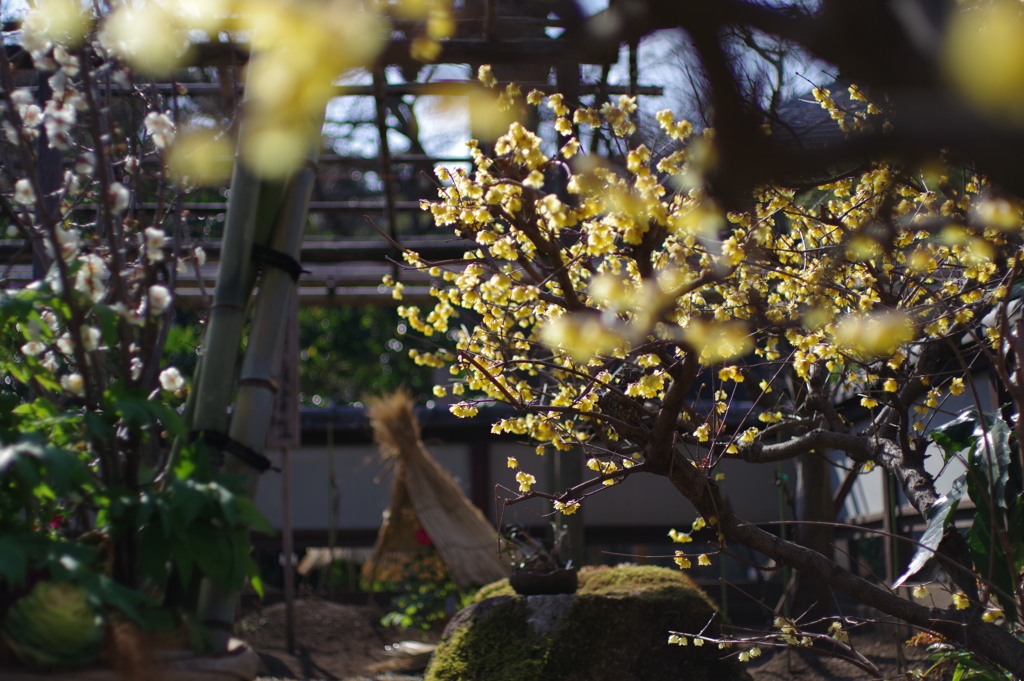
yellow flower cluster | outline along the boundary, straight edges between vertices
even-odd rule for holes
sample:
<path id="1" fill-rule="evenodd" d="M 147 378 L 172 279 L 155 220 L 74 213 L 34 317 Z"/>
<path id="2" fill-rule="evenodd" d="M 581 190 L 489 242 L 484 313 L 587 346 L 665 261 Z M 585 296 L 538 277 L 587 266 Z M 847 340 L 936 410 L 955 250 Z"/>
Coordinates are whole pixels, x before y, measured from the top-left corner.
<path id="1" fill-rule="evenodd" d="M 840 393 L 876 409 L 913 380 L 917 347 L 972 330 L 995 348 L 1000 342 L 998 329 L 980 327 L 986 314 L 1007 296 L 1020 248 L 1021 206 L 998 198 L 985 180 L 952 166 L 935 165 L 914 173 L 883 162 L 805 193 L 773 185 L 758 187 L 747 210 L 724 213 L 702 180 L 716 162 L 714 131 L 698 132 L 666 110 L 656 116 L 668 142 L 630 146 L 636 102 L 630 98 L 575 108 L 565 97 L 532 91 L 524 103 L 550 111 L 559 138 L 596 128 L 623 147 L 620 167 L 583 152 L 571 137 L 571 165 L 561 162 L 558 148 L 516 121 L 495 141 L 493 158 L 470 141 L 473 169 L 438 169 L 439 200 L 422 202 L 437 224 L 474 243 L 460 263 L 432 264 L 415 255 L 412 260 L 441 281 L 431 292 L 437 302 L 430 311 L 407 305 L 398 310 L 420 334 L 451 339 L 450 354 L 421 353 L 416 361 L 450 367 L 453 394 L 513 404 L 520 414 L 494 425 L 495 430 L 530 437 L 544 450 L 599 445 L 594 471 L 605 474 L 644 457 L 608 454 L 630 444 L 669 390 L 675 368 L 692 353 L 703 366 L 722 365 L 702 375 L 714 398 L 704 413 L 683 416 L 678 435 L 691 444 L 715 444 L 732 404 L 724 385 L 748 392 L 748 376 L 761 384 L 755 418 L 766 426 L 733 432 L 714 456 L 736 456 L 765 435 L 802 422 L 786 392 L 815 376 L 828 375 Z M 954 396 L 965 391 L 963 376 L 945 376 L 910 410 L 917 432 L 942 404 L 943 387 Z M 817 89 L 813 96 L 840 121 L 874 115 L 875 108 L 844 113 L 829 92 Z M 466 417 L 477 412 L 462 402 L 451 410 Z M 870 101 L 863 90 L 852 88 L 853 101 Z M 793 375 L 794 384 L 762 378 Z M 482 68 L 481 80 L 492 85 L 493 73 Z M 714 460 L 699 468 L 714 477 Z"/>

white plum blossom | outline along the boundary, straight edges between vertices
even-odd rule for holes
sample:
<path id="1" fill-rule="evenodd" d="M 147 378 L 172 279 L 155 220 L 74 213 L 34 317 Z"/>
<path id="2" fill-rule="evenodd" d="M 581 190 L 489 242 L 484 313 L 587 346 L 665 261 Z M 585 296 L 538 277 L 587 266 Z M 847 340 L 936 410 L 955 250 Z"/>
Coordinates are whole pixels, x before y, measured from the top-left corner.
<path id="1" fill-rule="evenodd" d="M 18 203 L 26 206 L 33 205 L 36 200 L 36 195 L 30 181 L 26 177 L 18 180 L 15 184 L 14 200 Z"/>
<path id="2" fill-rule="evenodd" d="M 111 207 L 111 211 L 115 214 L 120 214 L 127 208 L 130 198 L 130 192 L 125 186 L 117 182 L 113 182 L 108 189 L 108 197 Z"/>
<path id="3" fill-rule="evenodd" d="M 144 120 L 145 127 L 150 134 L 154 144 L 159 148 L 163 149 L 169 146 L 173 143 L 175 136 L 175 127 L 173 122 L 169 116 L 165 113 L 154 112 L 148 113 Z"/>
<path id="4" fill-rule="evenodd" d="M 201 247 L 196 247 L 194 250 L 194 254 L 196 261 L 199 266 L 205 265 L 206 261 L 206 255 L 205 250 Z"/>
<path id="5" fill-rule="evenodd" d="M 79 73 L 80 64 L 77 56 L 70 54 L 61 46 L 57 45 L 53 51 L 53 56 L 55 60 L 61 67 L 61 71 L 69 77 L 74 77 Z"/>
<path id="6" fill-rule="evenodd" d="M 78 252 L 80 244 L 80 236 L 78 231 L 61 227 L 57 227 L 56 232 L 59 243 L 62 256 L 66 262 L 70 262 Z M 47 252 L 50 257 L 55 257 L 55 253 L 52 244 L 47 238 L 46 243 Z M 61 292 L 54 289 L 57 293 Z M 56 281 L 59 281 L 59 277 Z"/>
<path id="7" fill-rule="evenodd" d="M 85 390 L 84 378 L 79 373 L 72 373 L 61 378 L 60 383 L 63 389 L 72 394 L 79 397 L 83 397 Z"/>
<path id="8" fill-rule="evenodd" d="M 36 341 L 30 341 L 21 346 L 21 352 L 25 355 L 31 357 L 37 356 L 45 350 L 45 346 L 43 343 Z"/>
<path id="9" fill-rule="evenodd" d="M 104 261 L 99 255 L 89 254 L 79 258 L 80 265 L 75 278 L 75 289 L 87 294 L 94 302 L 99 303 L 107 292 L 103 281 L 110 273 Z"/>
<path id="10" fill-rule="evenodd" d="M 34 63 L 38 68 L 45 65 L 48 60 L 47 56 L 53 44 L 46 34 L 48 22 L 42 12 L 36 11 L 27 13 L 22 23 L 21 47 L 31 54 Z"/>
<path id="11" fill-rule="evenodd" d="M 11 94 L 11 101 L 16 106 L 26 106 L 34 102 L 34 96 L 32 92 L 26 88 L 17 88 Z"/>
<path id="12" fill-rule="evenodd" d="M 47 352 L 44 357 L 41 364 L 43 368 L 52 373 L 56 372 L 59 365 L 56 355 L 52 352 Z"/>
<path id="13" fill-rule="evenodd" d="M 140 241 L 144 244 L 146 257 L 150 263 L 155 263 L 164 259 L 163 247 L 166 245 L 167 237 L 164 231 L 155 227 L 147 227 L 140 236 Z"/>
<path id="14" fill-rule="evenodd" d="M 172 392 L 177 392 L 185 387 L 185 381 L 178 369 L 172 366 L 162 371 L 159 375 L 159 380 L 162 388 L 167 391 Z"/>
<path id="15" fill-rule="evenodd" d="M 47 310 L 42 313 L 41 316 L 42 320 L 53 333 L 57 332 L 60 326 L 59 318 L 57 316 L 54 312 Z"/>
<path id="16" fill-rule="evenodd" d="M 98 349 L 102 338 L 102 333 L 100 329 L 92 326 L 83 326 L 81 329 L 81 336 L 83 347 L 85 350 L 90 352 Z"/>
<path id="17" fill-rule="evenodd" d="M 138 357 L 131 358 L 130 366 L 131 378 L 133 380 L 138 380 L 141 375 L 143 364 L 142 359 Z"/>
<path id="18" fill-rule="evenodd" d="M 144 325 L 145 319 L 141 316 L 144 312 L 145 308 L 145 300 L 138 311 L 130 310 L 124 303 L 120 302 L 115 303 L 110 306 L 111 311 L 125 319 L 129 324 L 137 326 Z"/>
<path id="19" fill-rule="evenodd" d="M 91 176 L 94 171 L 96 162 L 95 155 L 91 152 L 87 151 L 77 157 L 74 169 L 77 174 L 85 176 Z"/>
<path id="20" fill-rule="evenodd" d="M 55 100 L 56 99 L 64 100 L 67 91 L 68 77 L 66 73 L 63 69 L 58 69 L 48 80 L 49 85 L 53 91 Z"/>
<path id="21" fill-rule="evenodd" d="M 70 170 L 66 170 L 64 174 L 64 184 L 67 195 L 74 196 L 78 194 L 81 189 L 81 185 L 79 176 Z"/>
<path id="22" fill-rule="evenodd" d="M 164 313 L 171 305 L 173 298 L 169 290 L 164 286 L 157 284 L 149 287 L 149 314 L 153 316 L 158 316 Z"/>
<path id="23" fill-rule="evenodd" d="M 65 355 L 72 355 L 74 351 L 74 347 L 72 339 L 67 333 L 56 339 L 56 344 L 59 351 Z"/>
<path id="24" fill-rule="evenodd" d="M 19 113 L 25 126 L 29 128 L 38 128 L 43 122 L 43 113 L 39 106 L 35 104 L 31 104 L 23 107 L 19 107 Z"/>
<path id="25" fill-rule="evenodd" d="M 59 102 L 55 99 L 47 102 L 45 112 L 45 119 L 44 123 L 48 140 L 50 146 L 60 149 L 68 149 L 70 144 L 70 132 L 76 121 L 77 115 L 76 110 L 70 102 Z"/>

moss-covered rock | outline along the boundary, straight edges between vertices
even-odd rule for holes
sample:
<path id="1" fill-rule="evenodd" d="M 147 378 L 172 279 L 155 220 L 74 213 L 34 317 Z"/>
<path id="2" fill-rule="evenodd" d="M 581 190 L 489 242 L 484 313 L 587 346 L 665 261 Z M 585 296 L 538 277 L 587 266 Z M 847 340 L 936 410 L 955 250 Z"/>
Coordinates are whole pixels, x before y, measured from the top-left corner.
<path id="1" fill-rule="evenodd" d="M 475 603 L 458 614 L 449 625 L 427 671 L 425 681 L 680 681 L 743 681 L 748 679 L 743 665 L 734 656 L 722 659 L 722 652 L 713 646 L 678 646 L 668 644 L 669 632 L 719 631 L 725 620 L 709 597 L 682 572 L 643 565 L 580 571 L 580 587 L 575 595 L 543 596 L 517 596 L 503 579 L 480 590 Z"/>

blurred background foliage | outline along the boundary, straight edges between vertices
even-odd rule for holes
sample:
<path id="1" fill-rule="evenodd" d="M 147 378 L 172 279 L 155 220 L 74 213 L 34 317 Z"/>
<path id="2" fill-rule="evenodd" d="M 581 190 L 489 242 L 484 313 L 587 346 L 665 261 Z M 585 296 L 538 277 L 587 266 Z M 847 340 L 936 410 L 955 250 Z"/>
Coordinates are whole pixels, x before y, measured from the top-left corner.
<path id="1" fill-rule="evenodd" d="M 424 403 L 429 399 L 432 368 L 416 365 L 409 355 L 404 333 L 406 327 L 394 308 L 368 306 L 328 308 L 317 306 L 300 309 L 299 317 L 300 361 L 300 405 L 305 406 L 326 406 L 359 402 L 367 395 L 377 395 L 394 390 L 404 384 Z M 180 369 L 184 376 L 193 376 L 203 329 L 199 316 L 193 311 L 178 309 L 165 346 L 165 362 Z"/>

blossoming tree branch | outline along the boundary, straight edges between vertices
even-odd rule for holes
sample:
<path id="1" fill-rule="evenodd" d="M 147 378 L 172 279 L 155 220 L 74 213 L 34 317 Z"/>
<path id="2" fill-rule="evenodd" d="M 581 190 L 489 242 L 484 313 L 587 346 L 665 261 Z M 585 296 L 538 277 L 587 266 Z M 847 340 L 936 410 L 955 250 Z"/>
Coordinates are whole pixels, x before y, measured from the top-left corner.
<path id="1" fill-rule="evenodd" d="M 545 153 L 541 137 L 515 122 L 489 154 L 470 141 L 474 169 L 439 170 L 439 200 L 422 204 L 439 226 L 477 243 L 461 262 L 431 263 L 410 250 L 403 253 L 408 267 L 427 270 L 435 279 L 433 309 L 405 306 L 399 310 L 432 350 L 413 353 L 417 362 L 450 369 L 453 378 L 434 390 L 463 398 L 450 409 L 458 416 L 473 416 L 481 403 L 505 402 L 519 412 L 492 428 L 533 440 L 539 457 L 581 447 L 595 475 L 570 490 L 536 490 L 535 461 L 509 460 L 520 486 L 516 500 L 549 498 L 552 512 L 575 513 L 589 496 L 638 474 L 666 475 L 714 532 L 719 552 L 741 544 L 785 565 L 917 627 L 936 632 L 1020 673 L 1022 643 L 994 620 L 1013 622 L 1024 603 L 1015 551 L 997 542 L 992 561 L 1011 561 L 1011 580 L 998 585 L 960 529 L 942 524 L 925 557 L 940 561 L 956 604 L 948 611 L 900 597 L 888 588 L 856 576 L 820 553 L 785 540 L 735 515 L 727 499 L 728 484 L 715 470 L 725 458 L 760 466 L 806 455 L 842 451 L 851 472 L 880 465 L 899 481 L 910 503 L 927 519 L 945 497 L 923 464 L 934 428 L 950 418 L 943 406 L 950 396 L 979 392 L 972 366 L 989 362 L 1015 397 L 1021 394 L 1014 353 L 1023 338 L 1012 317 L 1020 292 L 1021 205 L 968 165 L 938 155 L 926 166 L 871 161 L 800 192 L 780 181 L 761 185 L 727 212 L 707 181 L 718 158 L 715 129 L 695 130 L 666 110 L 656 115 L 666 141 L 655 148 L 635 143 L 635 100 L 625 96 L 596 110 L 533 91 L 525 94 L 525 104 L 551 109 L 561 146 Z M 842 111 L 829 90 L 816 88 L 814 98 L 853 134 L 886 125 L 886 107 L 853 85 L 849 94 L 865 106 Z M 582 153 L 579 139 L 606 134 L 620 154 L 606 160 Z M 707 557 L 678 552 L 680 567 L 708 564 Z M 489 68 L 482 67 L 480 80 L 495 85 Z M 505 95 L 521 102 L 513 85 Z"/>

